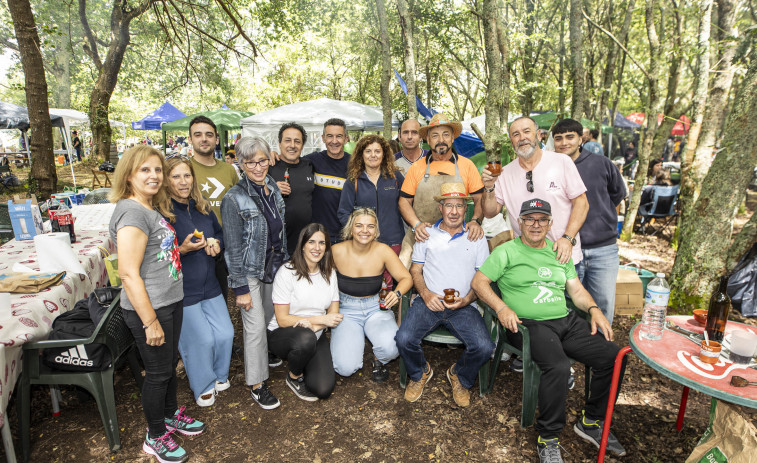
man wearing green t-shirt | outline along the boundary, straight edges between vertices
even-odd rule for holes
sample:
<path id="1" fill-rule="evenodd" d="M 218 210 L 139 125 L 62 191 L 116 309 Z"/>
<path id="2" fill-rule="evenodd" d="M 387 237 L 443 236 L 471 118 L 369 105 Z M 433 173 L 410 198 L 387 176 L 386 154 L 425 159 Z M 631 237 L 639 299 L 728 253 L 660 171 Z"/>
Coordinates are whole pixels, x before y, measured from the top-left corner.
<path id="1" fill-rule="evenodd" d="M 522 337 L 518 330 L 519 325 L 529 328 L 531 356 L 542 372 L 538 395 L 539 415 L 535 427 L 539 435 L 537 445 L 541 463 L 562 463 L 558 438 L 566 422 L 565 413 L 568 378 L 570 374 L 570 357 L 584 364 L 592 370 L 589 398 L 574 430 L 578 435 L 599 447 L 615 359 L 620 347 L 612 342 L 613 332 L 609 323 L 586 289 L 579 283 L 572 259 L 561 265 L 546 236 L 552 225 L 551 205 L 540 199 L 530 199 L 522 204 L 518 220 L 522 232 L 521 236 L 496 248 L 475 275 L 471 285 L 480 299 L 494 309 L 500 322 L 508 331 L 508 338 L 516 346 L 522 346 Z M 566 289 L 576 307 L 592 316 L 590 324 L 566 307 L 565 293 Z M 617 455 L 625 455 L 625 449 L 610 432 L 607 449 Z M 498 297 L 489 284 L 495 280 L 503 298 Z"/>

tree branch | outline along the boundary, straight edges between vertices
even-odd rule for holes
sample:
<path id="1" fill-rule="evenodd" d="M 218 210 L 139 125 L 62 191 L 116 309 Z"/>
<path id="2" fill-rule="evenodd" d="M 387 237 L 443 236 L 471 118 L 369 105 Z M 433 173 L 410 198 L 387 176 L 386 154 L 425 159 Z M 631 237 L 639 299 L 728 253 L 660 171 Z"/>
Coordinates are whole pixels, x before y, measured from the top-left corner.
<path id="1" fill-rule="evenodd" d="M 622 43 L 610 32 L 603 28 L 589 17 L 586 12 L 582 9 L 582 13 L 589 23 L 604 33 L 615 42 L 641 71 L 649 81 L 650 76 L 646 69 L 641 65 Z"/>
<path id="2" fill-rule="evenodd" d="M 78 5 L 79 18 L 84 32 L 85 37 L 89 43 L 82 46 L 85 52 L 92 60 L 99 72 L 103 65 L 98 53 L 97 46 L 98 42 L 89 24 L 86 14 L 86 0 L 79 0 Z"/>
<path id="3" fill-rule="evenodd" d="M 247 42 L 252 46 L 253 58 L 258 56 L 257 48 L 255 44 L 247 35 L 244 31 L 243 27 L 237 20 L 234 14 L 237 11 L 232 11 L 229 7 L 224 0 L 215 0 L 219 5 L 226 13 L 228 17 L 232 22 L 237 30 L 239 35 Z"/>

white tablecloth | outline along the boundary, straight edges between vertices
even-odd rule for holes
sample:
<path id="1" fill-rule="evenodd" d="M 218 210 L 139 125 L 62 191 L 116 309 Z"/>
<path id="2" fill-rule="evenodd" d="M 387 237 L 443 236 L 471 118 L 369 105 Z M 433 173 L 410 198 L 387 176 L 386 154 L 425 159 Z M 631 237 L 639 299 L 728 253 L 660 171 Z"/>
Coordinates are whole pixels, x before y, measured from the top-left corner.
<path id="1" fill-rule="evenodd" d="M 89 296 L 93 289 L 105 286 L 108 280 L 102 253 L 97 246 L 102 246 L 110 252 L 114 252 L 114 245 L 106 231 L 81 231 L 77 230 L 77 242 L 72 245 L 75 252 L 86 271 L 87 275 L 67 274 L 60 284 L 35 294 L 11 294 L 11 308 L 0 311 L 0 426 L 2 426 L 7 405 L 13 389 L 20 374 L 22 346 L 26 342 L 46 338 L 51 329 L 52 321 L 60 314 L 72 309 L 76 302 Z M 20 263 L 35 270 L 39 269 L 33 240 L 23 241 L 12 240 L 0 248 L 0 273 L 10 273 L 14 263 Z"/>
<path id="2" fill-rule="evenodd" d="M 104 204 L 80 205 L 71 208 L 72 214 L 75 219 L 75 230 L 77 234 L 81 231 L 108 231 L 109 223 L 116 204 L 110 203 Z"/>

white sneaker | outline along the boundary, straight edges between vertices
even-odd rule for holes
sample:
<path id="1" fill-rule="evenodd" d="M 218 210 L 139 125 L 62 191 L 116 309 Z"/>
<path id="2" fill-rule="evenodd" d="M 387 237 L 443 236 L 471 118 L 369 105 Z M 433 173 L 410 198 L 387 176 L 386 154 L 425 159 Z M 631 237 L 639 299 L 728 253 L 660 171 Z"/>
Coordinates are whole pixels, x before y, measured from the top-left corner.
<path id="1" fill-rule="evenodd" d="M 197 405 L 201 407 L 208 407 L 213 405 L 215 401 L 216 391 L 215 389 L 211 389 L 196 399 Z M 202 398 L 208 396 L 210 398 Z"/>
<path id="2" fill-rule="evenodd" d="M 226 390 L 230 388 L 230 380 L 228 379 L 224 382 L 219 382 L 217 381 L 216 380 L 214 390 L 215 388 L 215 392 L 220 392 Z"/>

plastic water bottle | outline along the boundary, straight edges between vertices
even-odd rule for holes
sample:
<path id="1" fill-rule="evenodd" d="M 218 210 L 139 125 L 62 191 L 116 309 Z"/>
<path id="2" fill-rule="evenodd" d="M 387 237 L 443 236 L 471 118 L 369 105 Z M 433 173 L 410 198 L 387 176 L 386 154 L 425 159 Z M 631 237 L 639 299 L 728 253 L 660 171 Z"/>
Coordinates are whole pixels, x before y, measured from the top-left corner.
<path id="1" fill-rule="evenodd" d="M 650 340 L 658 340 L 662 338 L 663 333 L 668 302 L 669 301 L 670 289 L 669 285 L 665 279 L 665 273 L 657 273 L 655 278 L 648 284 L 645 296 L 645 302 L 642 319 L 642 326 L 640 332 L 640 337 Z"/>

